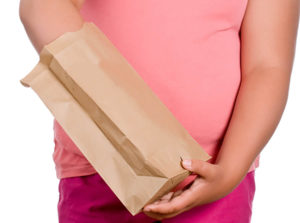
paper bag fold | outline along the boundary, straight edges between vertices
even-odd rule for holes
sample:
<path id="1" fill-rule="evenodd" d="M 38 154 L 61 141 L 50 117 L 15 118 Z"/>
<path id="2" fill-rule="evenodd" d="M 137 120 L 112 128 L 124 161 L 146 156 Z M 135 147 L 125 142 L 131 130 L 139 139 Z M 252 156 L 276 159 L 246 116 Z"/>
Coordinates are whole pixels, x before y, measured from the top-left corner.
<path id="1" fill-rule="evenodd" d="M 180 166 L 180 158 L 208 160 L 210 157 L 183 127 L 179 122 L 104 34 L 98 27 L 91 22 L 85 22 L 81 29 L 75 32 L 67 32 L 44 47 L 40 54 L 40 60 L 31 72 L 20 81 L 25 86 L 33 89 L 76 145 L 132 215 L 139 213 L 144 205 L 155 200 L 170 190 L 190 174 Z"/>

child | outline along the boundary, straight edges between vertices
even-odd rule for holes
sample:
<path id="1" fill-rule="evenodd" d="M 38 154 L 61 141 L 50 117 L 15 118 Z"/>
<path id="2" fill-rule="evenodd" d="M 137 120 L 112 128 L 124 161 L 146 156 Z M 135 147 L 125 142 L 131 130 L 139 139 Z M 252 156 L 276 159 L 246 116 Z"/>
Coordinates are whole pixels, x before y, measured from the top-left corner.
<path id="1" fill-rule="evenodd" d="M 59 187 L 60 196 L 58 206 L 59 221 L 63 223 L 124 222 L 154 222 L 158 220 L 165 222 L 226 222 L 245 223 L 250 222 L 255 188 L 254 171 L 258 166 L 259 154 L 273 133 L 279 121 L 286 102 L 290 75 L 292 65 L 297 28 L 299 1 L 273 1 L 261 0 L 201 1 L 197 0 L 179 1 L 134 0 L 130 1 L 63 0 L 20 0 L 20 16 L 28 35 L 37 51 L 41 51 L 42 47 L 67 31 L 77 31 L 85 21 L 92 21 L 102 30 L 180 122 L 199 143 L 213 158 L 208 162 L 197 160 L 186 160 L 182 163 L 183 167 L 195 173 L 197 177 L 190 186 L 182 188 L 193 176 L 188 178 L 178 186 L 179 191 L 169 193 L 153 204 L 147 205 L 139 215 L 132 216 L 121 203 L 57 122 L 54 119 L 55 147 L 53 157 L 56 167 L 57 176 L 60 180 Z M 277 10 L 283 14 L 278 18 Z"/>

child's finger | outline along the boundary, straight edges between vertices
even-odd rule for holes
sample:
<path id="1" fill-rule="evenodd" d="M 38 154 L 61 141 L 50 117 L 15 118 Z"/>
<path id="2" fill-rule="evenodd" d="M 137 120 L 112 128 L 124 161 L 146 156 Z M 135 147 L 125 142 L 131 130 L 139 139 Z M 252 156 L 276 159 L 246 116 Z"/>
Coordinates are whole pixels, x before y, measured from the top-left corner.
<path id="1" fill-rule="evenodd" d="M 158 213 L 163 214 L 169 214 L 180 211 L 181 210 L 187 207 L 193 203 L 196 195 L 189 190 L 185 190 L 179 195 L 175 197 L 167 202 L 161 202 L 157 204 L 153 205 L 147 205 L 145 211 L 149 211 Z"/>
<path id="2" fill-rule="evenodd" d="M 172 192 L 170 192 L 166 194 L 162 197 L 159 199 L 164 200 L 170 200 L 172 197 L 174 193 L 175 192 L 170 191 Z"/>

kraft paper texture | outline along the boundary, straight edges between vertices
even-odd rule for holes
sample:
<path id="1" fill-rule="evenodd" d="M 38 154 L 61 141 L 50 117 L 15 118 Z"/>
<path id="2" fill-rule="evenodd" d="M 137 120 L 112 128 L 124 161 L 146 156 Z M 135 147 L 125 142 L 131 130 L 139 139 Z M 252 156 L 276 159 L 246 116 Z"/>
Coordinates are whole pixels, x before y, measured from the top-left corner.
<path id="1" fill-rule="evenodd" d="M 191 173 L 180 166 L 181 159 L 196 159 L 207 160 L 211 158 L 191 136 L 127 61 L 97 26 L 91 22 L 86 22 L 77 32 L 67 32 L 42 48 L 38 64 L 20 81 L 24 86 L 32 88 L 83 154 L 104 180 L 132 215 L 138 214 L 145 205 L 154 201 L 169 191 Z"/>

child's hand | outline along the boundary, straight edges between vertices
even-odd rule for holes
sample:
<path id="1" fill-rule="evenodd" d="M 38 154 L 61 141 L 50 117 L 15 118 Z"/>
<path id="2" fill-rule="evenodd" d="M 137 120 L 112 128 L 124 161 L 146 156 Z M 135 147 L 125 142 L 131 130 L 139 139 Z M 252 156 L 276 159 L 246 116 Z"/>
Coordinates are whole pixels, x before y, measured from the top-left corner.
<path id="1" fill-rule="evenodd" d="M 204 161 L 198 160 L 186 160 L 182 162 L 184 168 L 197 174 L 199 174 L 189 188 L 181 190 L 175 192 L 170 192 L 166 194 L 159 200 L 151 204 L 147 205 L 143 208 L 143 212 L 147 215 L 158 220 L 161 220 L 165 218 L 169 218 L 179 214 L 180 213 L 188 210 L 196 206 L 212 202 L 221 198 L 225 196 L 233 190 L 237 185 L 232 179 L 231 173 L 227 173 L 222 167 L 216 164 L 212 164 Z"/>

